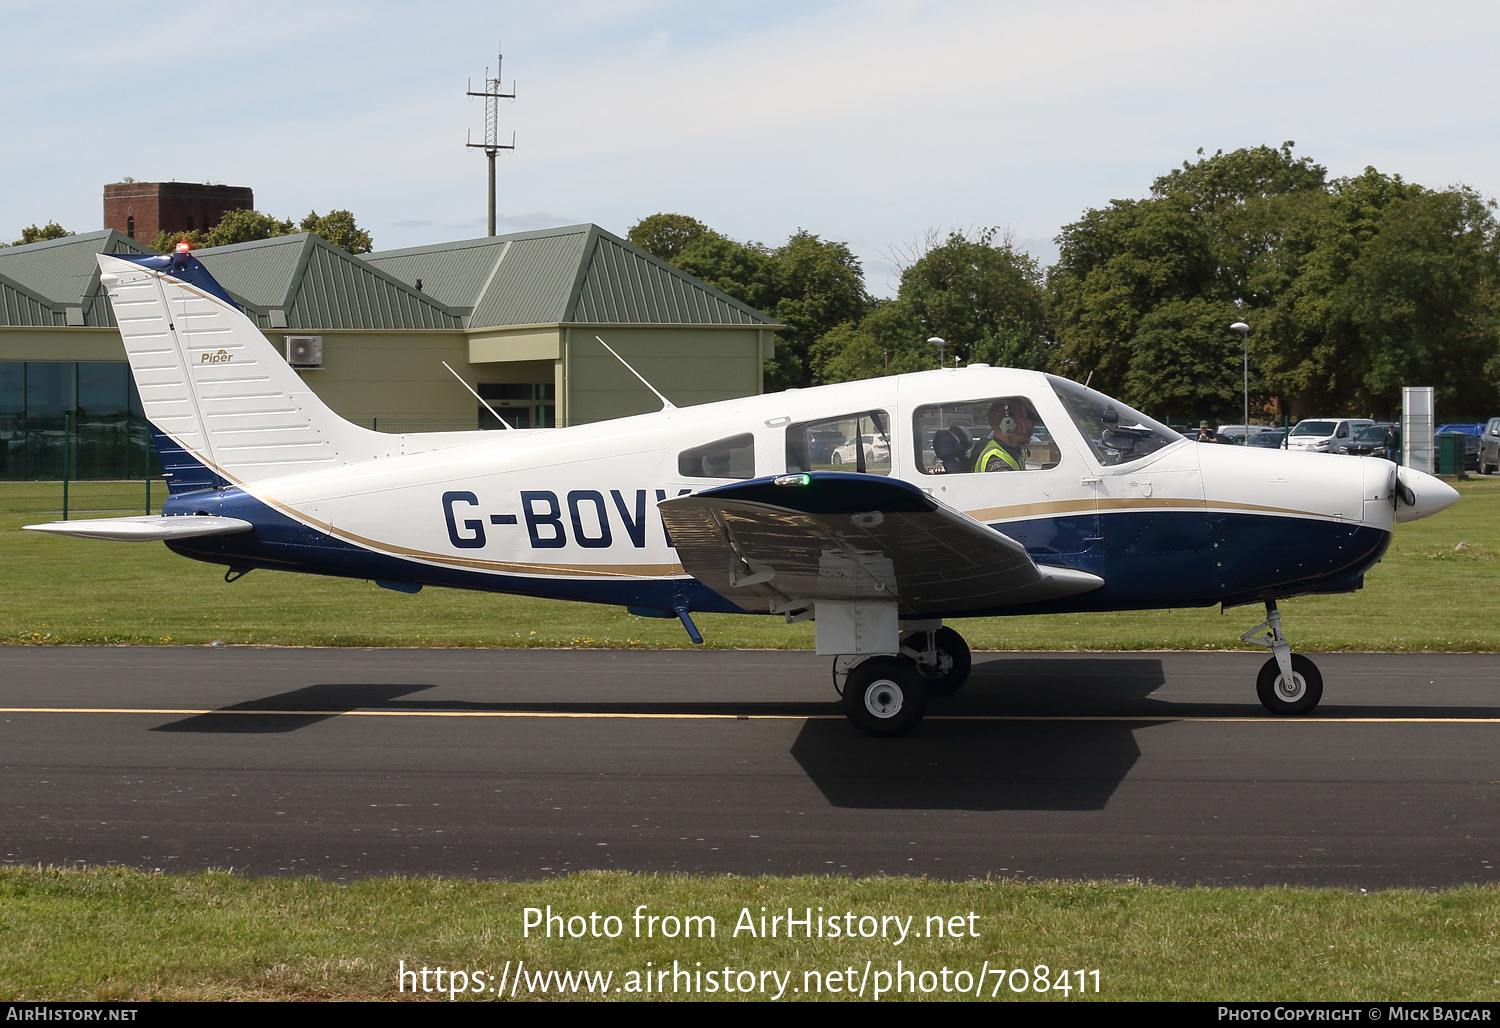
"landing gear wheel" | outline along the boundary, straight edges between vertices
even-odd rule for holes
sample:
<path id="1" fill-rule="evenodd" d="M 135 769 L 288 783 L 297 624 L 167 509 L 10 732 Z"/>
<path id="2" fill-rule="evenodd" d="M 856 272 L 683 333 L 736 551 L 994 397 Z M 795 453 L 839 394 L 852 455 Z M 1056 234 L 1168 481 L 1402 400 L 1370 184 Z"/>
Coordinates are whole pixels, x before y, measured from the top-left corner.
<path id="1" fill-rule="evenodd" d="M 928 695 L 942 697 L 951 695 L 959 690 L 966 682 L 971 670 L 972 662 L 969 647 L 961 635 L 952 628 L 944 627 L 937 630 L 933 638 L 939 659 L 935 665 L 916 662 L 916 669 L 925 682 Z M 925 632 L 913 632 L 901 639 L 902 648 L 924 653 L 927 644 Z"/>
<path id="2" fill-rule="evenodd" d="M 863 661 L 848 672 L 843 693 L 843 704 L 848 718 L 853 725 L 865 734 L 876 737 L 890 737 L 904 734 L 914 728 L 924 716 L 927 694 L 926 683 L 912 662 L 901 658 L 885 657 L 872 657 Z"/>
<path id="3" fill-rule="evenodd" d="M 1321 700 L 1323 685 L 1320 673 L 1313 661 L 1300 654 L 1291 654 L 1293 678 L 1290 684 L 1284 680 L 1277 660 L 1273 657 L 1264 664 L 1257 679 L 1257 693 L 1261 702 L 1271 713 L 1285 715 L 1303 714 L 1313 710 Z"/>

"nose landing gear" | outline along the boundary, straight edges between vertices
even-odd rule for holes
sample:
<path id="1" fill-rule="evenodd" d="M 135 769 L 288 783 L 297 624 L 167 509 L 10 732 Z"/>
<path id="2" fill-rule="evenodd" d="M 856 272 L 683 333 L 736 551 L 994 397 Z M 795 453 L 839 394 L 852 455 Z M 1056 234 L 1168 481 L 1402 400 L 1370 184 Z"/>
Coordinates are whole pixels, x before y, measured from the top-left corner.
<path id="1" fill-rule="evenodd" d="M 1263 666 L 1257 678 L 1257 694 L 1264 707 L 1273 714 L 1294 715 L 1306 713 L 1314 709 L 1321 700 L 1323 685 L 1321 675 L 1313 661 L 1303 655 L 1291 653 L 1290 644 L 1281 633 L 1280 616 L 1275 600 L 1266 602 L 1267 620 L 1241 636 L 1243 641 L 1272 649 L 1273 655 Z"/>

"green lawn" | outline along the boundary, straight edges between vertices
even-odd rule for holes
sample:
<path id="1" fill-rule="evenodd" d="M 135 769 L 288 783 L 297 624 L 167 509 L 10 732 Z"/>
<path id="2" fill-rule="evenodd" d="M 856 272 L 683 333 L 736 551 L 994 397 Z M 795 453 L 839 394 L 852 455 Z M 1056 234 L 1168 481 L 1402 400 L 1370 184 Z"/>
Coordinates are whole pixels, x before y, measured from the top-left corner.
<path id="1" fill-rule="evenodd" d="M 936 882 L 918 879 L 672 877 L 618 873 L 587 873 L 536 883 L 385 878 L 338 885 L 313 879 L 249 879 L 221 873 L 163 876 L 112 868 L 68 870 L 0 868 L 0 1000 L 441 999 L 447 994 L 398 992 L 398 967 L 460 970 L 483 987 L 523 960 L 528 972 L 612 972 L 610 999 L 674 997 L 631 992 L 629 973 L 680 965 L 693 971 L 776 972 L 787 985 L 783 1000 L 818 998 L 796 990 L 823 984 L 821 998 L 847 999 L 845 968 L 866 983 L 866 1000 L 883 984 L 888 998 L 989 999 L 1012 1000 L 1494 1001 L 1500 993 L 1494 954 L 1500 927 L 1500 890 L 1468 887 L 1437 893 L 1404 890 L 1365 895 L 1314 889 L 1174 889 L 1127 883 Z M 899 917 L 923 937 L 872 939 L 758 937 L 760 908 L 777 913 Z M 526 906 L 572 916 L 620 917 L 617 937 L 543 938 L 522 935 Z M 635 938 L 632 914 L 643 903 L 648 914 L 713 916 L 714 938 Z M 958 937 L 928 937 L 929 916 L 962 926 Z M 1051 985 L 1067 970 L 1069 990 L 1035 991 L 1039 964 Z M 942 992 L 943 969 L 950 987 L 969 976 L 970 996 Z M 746 908 L 758 934 L 732 934 Z M 678 999 L 743 999 L 707 989 Z M 518 988 L 516 999 L 560 998 L 555 987 L 540 996 Z M 897 996 L 898 960 L 913 977 Z M 985 966 L 1006 970 L 1005 983 L 985 973 Z"/>
<path id="2" fill-rule="evenodd" d="M 225 585 L 221 569 L 176 556 L 157 543 L 125 544 L 50 537 L 15 530 L 23 524 L 57 518 L 62 490 L 57 483 L 0 483 L 0 643 L 244 643 L 293 645 L 683 647 L 690 645 L 677 621 L 636 618 L 618 608 L 442 589 L 407 595 L 380 589 L 371 583 L 265 571 Z M 1399 527 L 1392 548 L 1356 594 L 1295 599 L 1282 604 L 1285 629 L 1299 650 L 1500 650 L 1500 628 L 1479 599 L 1494 579 L 1500 547 L 1500 478 L 1457 483 L 1464 499 L 1437 517 Z M 975 649 L 1223 649 L 1243 646 L 1237 636 L 1261 619 L 1259 607 L 1244 607 L 1222 616 L 1217 608 L 1135 613 L 1063 615 L 967 620 L 959 626 Z M 696 617 L 710 646 L 729 648 L 812 648 L 811 624 L 786 626 L 780 618 L 705 614 Z M 95 517 L 140 512 L 145 494 L 141 483 L 73 483 L 69 502 L 74 516 Z"/>

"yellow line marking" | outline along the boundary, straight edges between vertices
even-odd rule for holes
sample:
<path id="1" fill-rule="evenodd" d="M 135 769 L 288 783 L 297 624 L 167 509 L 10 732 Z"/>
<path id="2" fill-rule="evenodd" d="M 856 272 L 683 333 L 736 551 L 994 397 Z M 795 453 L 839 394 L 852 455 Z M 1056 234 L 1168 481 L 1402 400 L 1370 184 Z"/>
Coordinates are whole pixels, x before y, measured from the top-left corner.
<path id="1" fill-rule="evenodd" d="M 184 716 L 197 716 L 213 714 L 262 716 L 484 718 L 663 719 L 696 720 L 784 720 L 843 719 L 843 714 L 770 714 L 528 711 L 448 711 L 228 709 L 0 707 L 0 714 L 142 714 Z M 1500 724 L 1500 717 L 1341 717 L 1256 715 L 1188 716 L 1168 715 L 928 715 L 926 721 L 1089 722 L 1173 723 L 1179 722 L 1236 723 L 1419 724 Z"/>

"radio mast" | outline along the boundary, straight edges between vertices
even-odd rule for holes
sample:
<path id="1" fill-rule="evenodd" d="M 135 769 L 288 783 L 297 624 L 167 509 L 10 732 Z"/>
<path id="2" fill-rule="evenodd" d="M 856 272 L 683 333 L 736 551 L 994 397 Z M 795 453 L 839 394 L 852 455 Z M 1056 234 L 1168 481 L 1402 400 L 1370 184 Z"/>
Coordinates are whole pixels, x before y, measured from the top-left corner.
<path id="1" fill-rule="evenodd" d="M 499 150 L 515 150 L 515 136 L 513 131 L 511 145 L 498 144 L 498 121 L 499 99 L 515 100 L 515 82 L 510 93 L 501 93 L 501 64 L 504 54 L 497 54 L 496 78 L 490 79 L 486 68 L 482 91 L 472 91 L 472 80 L 469 81 L 467 97 L 485 97 L 485 142 L 476 145 L 469 136 L 465 146 L 484 150 L 488 158 L 488 236 L 496 236 L 496 193 L 495 158 Z"/>

